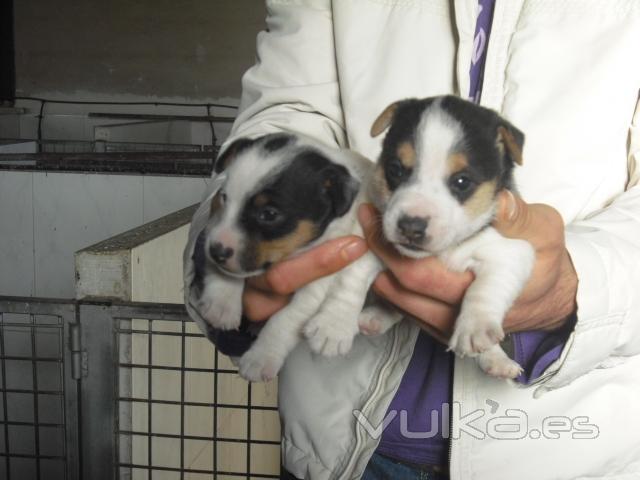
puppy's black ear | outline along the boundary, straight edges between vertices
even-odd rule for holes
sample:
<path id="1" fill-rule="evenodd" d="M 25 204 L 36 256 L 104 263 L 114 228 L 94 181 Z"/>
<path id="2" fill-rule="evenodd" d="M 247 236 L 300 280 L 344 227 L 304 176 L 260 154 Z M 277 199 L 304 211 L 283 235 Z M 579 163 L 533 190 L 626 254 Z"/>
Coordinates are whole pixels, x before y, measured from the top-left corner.
<path id="1" fill-rule="evenodd" d="M 499 149 L 505 156 L 509 160 L 513 163 L 520 165 L 523 163 L 523 150 L 525 138 L 525 134 L 509 122 L 501 118 L 497 128 L 497 136 L 496 141 Z"/>
<path id="2" fill-rule="evenodd" d="M 360 182 L 350 175 L 348 171 L 343 165 L 332 164 L 322 169 L 322 187 L 332 203 L 334 212 L 337 218 L 344 215 L 350 208 L 358 192 L 360 186 Z"/>
<path id="3" fill-rule="evenodd" d="M 214 169 L 215 173 L 220 173 L 225 170 L 239 153 L 247 148 L 256 141 L 251 139 L 245 138 L 241 138 L 236 140 L 227 147 L 218 158 L 216 161 Z"/>

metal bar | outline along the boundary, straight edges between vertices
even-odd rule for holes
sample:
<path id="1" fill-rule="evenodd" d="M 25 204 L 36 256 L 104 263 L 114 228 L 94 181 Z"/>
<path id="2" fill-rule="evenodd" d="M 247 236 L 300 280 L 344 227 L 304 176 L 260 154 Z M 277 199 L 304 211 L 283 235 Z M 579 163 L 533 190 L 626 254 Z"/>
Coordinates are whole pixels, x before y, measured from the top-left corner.
<path id="1" fill-rule="evenodd" d="M 78 313 L 80 324 L 82 345 L 88 352 L 88 376 L 83 378 L 80 394 L 82 410 L 80 434 L 83 440 L 80 448 L 82 460 L 82 478 L 94 480 L 113 480 L 115 476 L 114 429 L 117 420 L 114 402 L 114 386 L 117 379 L 114 367 L 118 362 L 114 354 L 114 338 L 111 306 L 106 305 L 80 304 Z"/>
<path id="2" fill-rule="evenodd" d="M 153 151 L 151 152 L 92 152 L 70 153 L 42 152 L 44 153 L 6 153 L 0 154 L 0 163 L 4 161 L 36 161 L 42 164 L 47 164 L 91 161 L 96 162 L 102 161 L 124 163 L 156 162 L 165 161 L 190 161 L 201 164 L 200 160 L 211 160 L 215 159 L 215 152 L 183 152 L 175 151 L 169 152 Z"/>
<path id="3" fill-rule="evenodd" d="M 147 368 L 153 370 L 160 370 L 181 371 L 180 367 L 176 367 L 159 365 L 150 365 L 130 363 L 121 363 L 117 366 L 128 368 Z M 226 369 L 222 369 L 216 370 L 200 368 L 192 367 L 186 367 L 185 371 L 191 372 L 212 373 L 228 373 L 233 374 L 237 373 L 237 370 Z"/>
<path id="4" fill-rule="evenodd" d="M 18 458 L 35 459 L 40 458 L 38 459 L 55 460 L 65 460 L 65 457 L 61 456 L 49 455 L 40 455 L 38 456 L 26 454 L 11 453 L 9 454 L 0 452 L 0 457 L 6 457 L 7 461 L 11 458 Z M 12 479 L 9 475 L 6 479 Z M 22 478 L 18 480 L 23 480 Z"/>
<path id="5" fill-rule="evenodd" d="M 239 409 L 243 410 L 248 409 L 248 405 L 218 403 L 194 402 L 187 401 L 183 402 L 185 406 L 208 407 L 231 408 Z M 128 397 L 118 397 L 118 401 L 125 401 L 143 403 L 149 402 L 149 400 L 144 398 Z M 172 405 L 180 405 L 180 401 L 172 400 L 164 400 L 154 399 L 153 403 Z M 277 411 L 277 407 L 262 406 L 256 405 L 252 405 L 252 409 L 256 410 Z"/>
<path id="6" fill-rule="evenodd" d="M 152 413 L 153 409 L 151 403 L 150 403 L 153 398 L 152 371 L 149 367 L 147 371 L 147 384 L 148 388 L 147 392 L 148 400 L 147 408 L 148 432 L 152 432 L 153 425 L 152 420 Z M 152 345 L 153 339 L 151 335 L 152 327 L 152 320 L 150 320 L 147 325 L 148 329 L 148 364 L 151 365 L 153 357 L 152 354 Z M 152 437 L 151 434 L 148 438 L 148 465 L 153 466 L 152 457 Z M 149 471 L 149 480 L 153 480 L 153 471 Z"/>
<path id="7" fill-rule="evenodd" d="M 62 359 L 50 357 L 44 357 L 40 358 L 31 356 L 4 356 L 0 355 L 0 359 L 5 360 L 11 360 L 30 361 L 28 360 L 40 362 L 59 363 L 63 363 Z M 40 328 L 40 326 L 37 327 Z"/>
<path id="8" fill-rule="evenodd" d="M 38 426 L 34 427 L 35 442 L 36 464 L 36 475 L 38 480 L 41 480 L 40 449 L 40 430 Z M 35 327 L 35 316 L 30 314 L 31 324 L 31 348 L 34 355 L 36 354 Z M 33 414 L 34 422 L 37 426 L 39 424 L 38 395 L 34 393 L 33 398 Z M 32 360 L 32 384 L 34 389 L 37 389 L 38 383 L 38 377 L 37 373 L 38 367 L 36 360 Z"/>
<path id="9" fill-rule="evenodd" d="M 1 388 L 0 392 L 12 393 L 25 394 L 34 394 L 47 395 L 64 396 L 64 391 L 44 390 L 39 390 L 35 389 L 31 390 L 25 389 L 11 389 Z"/>
<path id="10" fill-rule="evenodd" d="M 212 449 L 213 453 L 212 466 L 214 470 L 214 475 L 213 473 L 214 480 L 217 480 L 218 476 L 218 461 L 217 442 L 215 439 L 218 434 L 218 408 L 214 406 L 213 413 L 213 442 Z M 214 403 L 217 407 L 218 401 L 218 392 L 219 388 L 218 375 L 214 375 L 214 380 L 213 384 L 214 392 Z M 219 367 L 219 361 L 218 357 L 219 353 L 216 348 L 214 352 L 214 371 L 217 371 Z"/>
<path id="11" fill-rule="evenodd" d="M 146 334 L 148 330 L 132 329 L 119 329 L 115 332 L 126 334 Z M 153 335 L 166 336 L 182 336 L 182 333 L 178 332 L 162 331 L 153 331 Z M 200 338 L 204 336 L 200 333 L 185 333 L 184 336 L 190 338 Z"/>
<path id="12" fill-rule="evenodd" d="M 181 341 L 181 367 L 180 406 L 180 465 L 181 471 L 180 476 L 180 480 L 184 480 L 185 456 L 185 407 L 184 403 L 185 399 L 185 381 L 186 359 L 186 337 L 184 336 L 185 332 L 185 322 L 184 319 L 181 323 L 182 340 Z"/>
<path id="13" fill-rule="evenodd" d="M 56 299 L 35 297 L 0 296 L 0 312 L 20 314 L 27 314 L 57 316 L 64 317 L 65 314 L 75 313 L 75 305 L 76 301 L 72 299 Z M 19 324 L 24 327 L 28 324 Z"/>
<path id="14" fill-rule="evenodd" d="M 8 414 L 7 386 L 6 385 L 6 365 L 4 360 L 0 361 L 0 366 L 2 373 L 2 383 L 3 413 L 5 421 L 9 419 Z M 6 479 L 11 480 L 10 471 L 10 459 L 9 455 L 11 451 L 9 440 L 9 430 L 6 426 L 4 429 L 4 440 L 6 455 L 5 465 L 6 469 Z M 4 356 L 4 315 L 0 311 L 0 355 Z"/>
<path id="15" fill-rule="evenodd" d="M 152 466 L 137 464 L 121 464 L 120 467 L 128 468 L 152 471 L 154 470 L 172 472 L 178 472 L 181 471 L 177 468 L 157 466 Z M 185 469 L 184 473 L 207 474 L 217 474 L 227 476 L 245 477 L 246 473 L 223 471 L 217 472 L 215 471 L 195 469 Z M 278 479 L 279 476 L 264 474 L 252 474 L 251 478 L 259 478 Z"/>
<path id="16" fill-rule="evenodd" d="M 166 102 L 148 101 L 144 102 L 108 101 L 92 101 L 70 100 L 62 100 L 31 96 L 14 96 L 7 99 L 13 101 L 17 100 L 38 101 L 44 101 L 48 103 L 82 105 L 112 105 L 135 106 L 172 106 L 195 107 L 205 107 L 209 105 L 216 107 L 224 108 L 237 109 L 237 106 L 214 103 L 198 103 L 176 102 Z"/>
<path id="17" fill-rule="evenodd" d="M 62 315 L 63 323 L 63 330 L 58 340 L 58 347 L 64 360 L 60 373 L 63 387 L 63 410 L 65 429 L 65 436 L 64 453 L 66 457 L 65 471 L 67 480 L 79 480 L 81 476 L 80 427 L 80 408 L 79 399 L 80 385 L 79 380 L 74 378 L 73 371 L 73 352 L 67 342 L 71 343 L 71 330 L 79 328 L 77 303 L 74 301 L 68 311 Z"/>
<path id="18" fill-rule="evenodd" d="M 251 382 L 247 382 L 247 435 L 246 442 L 247 442 L 246 449 L 246 466 L 247 480 L 251 479 L 250 478 L 251 470 L 251 446 L 252 442 L 251 437 L 251 402 L 252 386 Z"/>
<path id="19" fill-rule="evenodd" d="M 32 422 L 16 421 L 12 421 L 0 420 L 0 425 L 5 424 L 3 425 L 16 426 L 32 426 L 55 427 L 63 427 L 66 425 L 63 423 L 39 422 L 38 423 Z"/>
<path id="20" fill-rule="evenodd" d="M 235 119 L 234 117 L 219 116 L 211 115 L 177 115 L 155 114 L 140 114 L 118 113 L 90 112 L 88 115 L 89 118 L 104 118 L 115 119 L 138 120 L 167 121 L 179 121 L 202 122 L 233 123 Z"/>
<path id="21" fill-rule="evenodd" d="M 144 437 L 154 437 L 174 439 L 199 440 L 205 441 L 210 440 L 234 443 L 241 443 L 246 444 L 248 439 L 240 438 L 218 437 L 219 436 L 208 437 L 180 434 L 174 434 L 136 431 L 128 430 L 118 430 L 117 433 L 121 434 L 141 436 Z M 279 445 L 280 441 L 258 440 L 253 440 L 252 442 L 257 444 L 272 445 Z"/>

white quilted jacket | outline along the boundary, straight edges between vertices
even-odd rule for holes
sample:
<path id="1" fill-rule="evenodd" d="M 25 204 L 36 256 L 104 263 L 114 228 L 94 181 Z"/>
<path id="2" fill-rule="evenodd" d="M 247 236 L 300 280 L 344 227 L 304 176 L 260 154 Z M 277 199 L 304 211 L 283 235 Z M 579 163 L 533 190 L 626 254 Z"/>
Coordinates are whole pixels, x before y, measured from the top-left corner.
<path id="1" fill-rule="evenodd" d="M 638 162 L 640 158 L 640 0 L 497 0 L 486 66 L 482 104 L 500 111 L 527 134 L 523 167 L 517 170 L 517 182 L 525 201 L 548 203 L 560 211 L 566 222 L 567 245 L 579 277 L 577 325 L 560 357 L 532 387 L 517 387 L 482 375 L 472 361 L 456 359 L 453 398 L 461 413 L 453 416 L 450 468 L 452 480 L 640 479 L 640 194 Z M 244 75 L 242 107 L 231 137 L 285 130 L 303 132 L 335 146 L 349 146 L 374 159 L 380 148 L 380 138 L 372 139 L 368 133 L 372 121 L 388 103 L 405 97 L 468 92 L 470 61 L 478 0 L 269 0 L 268 30 L 258 36 L 258 63 Z M 415 327 L 404 323 L 382 338 L 359 338 L 348 358 L 317 362 L 303 343 L 291 356 L 280 377 L 280 404 L 283 423 L 283 463 L 294 476 L 313 479 L 358 479 L 378 441 L 355 419 L 354 410 L 361 411 L 374 426 L 381 422 L 410 357 L 417 333 Z M 205 205 L 192 224 L 192 238 L 185 253 L 187 304 L 192 271 L 190 252 L 203 220 Z M 497 439 L 498 423 L 513 423 L 514 416 L 520 419 L 513 438 Z M 475 418 L 471 425 L 485 435 L 481 439 L 466 423 Z"/>

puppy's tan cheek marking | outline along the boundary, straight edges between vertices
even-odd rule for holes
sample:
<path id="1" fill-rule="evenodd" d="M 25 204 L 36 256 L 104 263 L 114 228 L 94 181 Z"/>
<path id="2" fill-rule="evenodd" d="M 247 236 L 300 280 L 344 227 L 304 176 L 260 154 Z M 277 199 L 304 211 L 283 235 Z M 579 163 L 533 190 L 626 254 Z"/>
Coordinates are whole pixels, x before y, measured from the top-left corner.
<path id="1" fill-rule="evenodd" d="M 405 141 L 400 144 L 397 149 L 397 153 L 399 158 L 401 162 L 406 168 L 410 169 L 414 167 L 416 163 L 416 152 L 414 146 L 409 142 Z"/>
<path id="2" fill-rule="evenodd" d="M 209 217 L 211 217 L 222 207 L 222 203 L 220 193 L 216 193 L 211 202 L 210 214 Z"/>
<path id="3" fill-rule="evenodd" d="M 469 218 L 475 218 L 480 216 L 490 210 L 495 201 L 496 195 L 496 189 L 497 185 L 495 180 L 491 180 L 483 183 L 478 187 L 471 197 L 467 199 L 463 206 L 466 213 Z"/>
<path id="4" fill-rule="evenodd" d="M 255 247 L 256 269 L 268 262 L 273 263 L 283 259 L 298 249 L 311 241 L 316 237 L 317 227 L 312 221 L 304 220 L 299 222 L 297 228 L 291 233 L 281 238 L 273 240 L 258 242 Z"/>
<path id="5" fill-rule="evenodd" d="M 263 193 L 259 194 L 254 198 L 253 203 L 255 206 L 260 207 L 266 205 L 269 201 L 269 196 Z"/>
<path id="6" fill-rule="evenodd" d="M 454 153 L 447 158 L 447 176 L 450 176 L 454 174 L 467 168 L 469 164 L 467 156 L 463 153 Z"/>
<path id="7" fill-rule="evenodd" d="M 379 209 L 386 204 L 391 196 L 391 192 L 387 183 L 383 167 L 378 165 L 371 179 L 369 194 L 371 200 Z"/>

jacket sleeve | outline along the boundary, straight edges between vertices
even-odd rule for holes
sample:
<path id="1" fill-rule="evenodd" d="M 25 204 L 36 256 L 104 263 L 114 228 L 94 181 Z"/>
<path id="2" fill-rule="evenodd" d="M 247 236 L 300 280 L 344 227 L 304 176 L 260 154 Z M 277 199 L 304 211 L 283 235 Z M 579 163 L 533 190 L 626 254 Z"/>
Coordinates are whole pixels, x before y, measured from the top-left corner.
<path id="1" fill-rule="evenodd" d="M 640 100 L 630 129 L 628 153 L 629 179 L 626 190 L 605 207 L 586 218 L 569 224 L 566 228 L 566 245 L 578 276 L 577 307 L 577 322 L 559 359 L 549 367 L 549 376 L 545 375 L 544 388 L 551 389 L 565 385 L 595 368 L 605 368 L 624 361 L 625 357 L 640 354 L 640 164 Z"/>
<path id="2" fill-rule="evenodd" d="M 346 146 L 346 137 L 340 99 L 334 45 L 331 0 L 267 0 L 267 29 L 259 34 L 257 40 L 257 63 L 244 74 L 242 81 L 242 96 L 238 115 L 229 136 L 222 149 L 239 136 L 253 137 L 280 131 L 291 131 L 307 135 L 331 146 Z"/>

